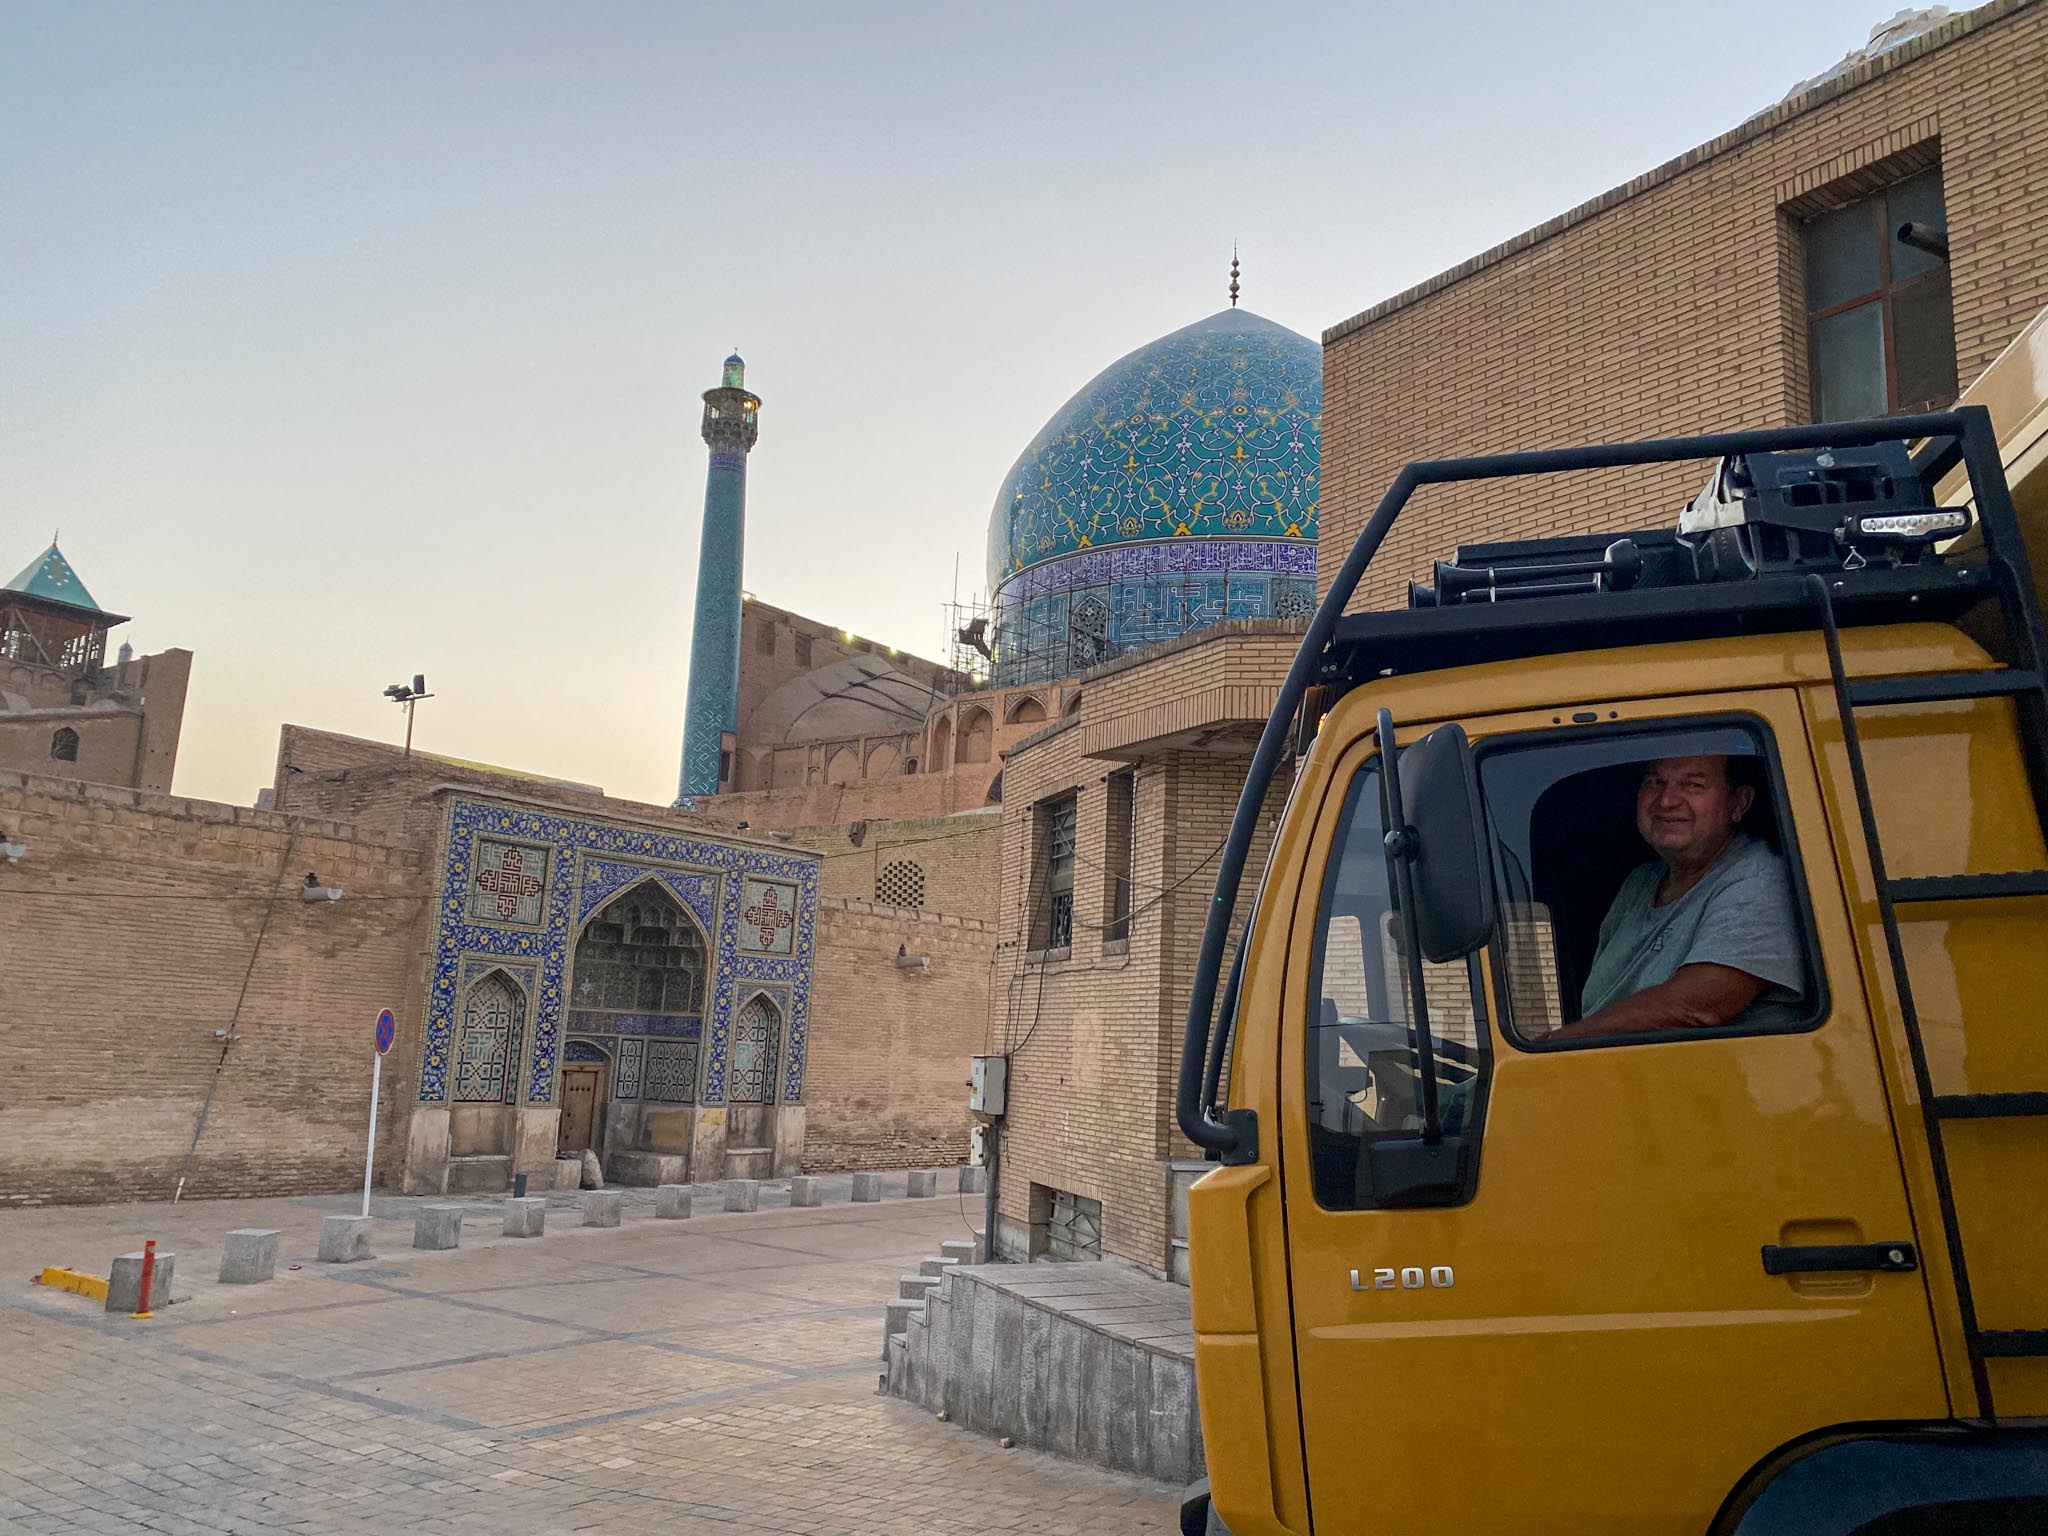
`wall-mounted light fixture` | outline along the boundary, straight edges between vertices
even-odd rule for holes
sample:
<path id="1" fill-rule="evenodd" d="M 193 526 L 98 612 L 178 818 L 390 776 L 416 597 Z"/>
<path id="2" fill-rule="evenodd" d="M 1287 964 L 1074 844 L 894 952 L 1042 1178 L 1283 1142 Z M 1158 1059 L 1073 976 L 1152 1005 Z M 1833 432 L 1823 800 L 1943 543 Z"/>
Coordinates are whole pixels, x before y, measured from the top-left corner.
<path id="1" fill-rule="evenodd" d="M 895 965 L 900 970 L 919 970 L 929 975 L 931 964 L 929 955 L 910 955 L 907 951 L 907 944 L 900 944 L 898 953 L 895 959 Z"/>
<path id="2" fill-rule="evenodd" d="M 343 890 L 338 887 L 324 885 L 314 873 L 308 872 L 300 892 L 303 902 L 337 902 L 343 898 Z"/>
<path id="3" fill-rule="evenodd" d="M 26 844 L 12 840 L 9 834 L 0 831 L 0 858 L 11 864 L 18 863 L 27 851 Z"/>

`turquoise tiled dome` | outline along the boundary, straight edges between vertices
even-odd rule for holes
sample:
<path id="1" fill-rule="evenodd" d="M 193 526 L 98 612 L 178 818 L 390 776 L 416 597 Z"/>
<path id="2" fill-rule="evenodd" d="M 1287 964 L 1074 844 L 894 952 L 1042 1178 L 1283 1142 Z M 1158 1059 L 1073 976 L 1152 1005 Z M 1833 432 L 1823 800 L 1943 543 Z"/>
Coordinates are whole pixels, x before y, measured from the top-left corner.
<path id="1" fill-rule="evenodd" d="M 998 677 L 1004 681 L 1072 674 L 1109 658 L 1229 618 L 1299 616 L 1313 606 L 1319 482 L 1321 351 L 1314 341 L 1246 310 L 1229 308 L 1136 350 L 1103 370 L 1054 415 L 1008 473 L 990 519 L 989 575 L 997 609 Z"/>

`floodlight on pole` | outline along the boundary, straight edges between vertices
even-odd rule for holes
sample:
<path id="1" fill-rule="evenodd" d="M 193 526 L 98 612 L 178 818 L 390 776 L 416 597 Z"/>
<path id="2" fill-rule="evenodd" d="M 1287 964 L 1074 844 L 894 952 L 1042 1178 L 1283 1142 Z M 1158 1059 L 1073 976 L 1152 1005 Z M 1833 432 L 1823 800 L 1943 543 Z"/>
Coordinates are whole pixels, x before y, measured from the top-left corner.
<path id="1" fill-rule="evenodd" d="M 413 728 L 413 716 L 418 701 L 434 696 L 426 690 L 424 674 L 415 674 L 410 684 L 398 683 L 387 686 L 383 691 L 386 697 L 406 708 L 407 714 L 406 736 L 403 756 L 409 759 Z"/>

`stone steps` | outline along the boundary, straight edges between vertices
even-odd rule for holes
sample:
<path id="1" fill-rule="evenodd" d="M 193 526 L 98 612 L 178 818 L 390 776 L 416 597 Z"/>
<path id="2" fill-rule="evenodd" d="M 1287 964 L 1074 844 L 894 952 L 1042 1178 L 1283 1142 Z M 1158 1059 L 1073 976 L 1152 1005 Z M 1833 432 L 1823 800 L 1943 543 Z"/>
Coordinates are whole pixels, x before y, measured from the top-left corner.
<path id="1" fill-rule="evenodd" d="M 940 1273 L 920 1276 L 923 1299 L 913 1299 L 905 1276 L 903 1297 L 891 1303 L 884 1334 L 882 1390 L 983 1434 L 1009 1437 L 1020 1445 L 1179 1485 L 1203 1475 L 1186 1289 L 1111 1262 L 1052 1265 L 980 1265 L 940 1260 Z"/>

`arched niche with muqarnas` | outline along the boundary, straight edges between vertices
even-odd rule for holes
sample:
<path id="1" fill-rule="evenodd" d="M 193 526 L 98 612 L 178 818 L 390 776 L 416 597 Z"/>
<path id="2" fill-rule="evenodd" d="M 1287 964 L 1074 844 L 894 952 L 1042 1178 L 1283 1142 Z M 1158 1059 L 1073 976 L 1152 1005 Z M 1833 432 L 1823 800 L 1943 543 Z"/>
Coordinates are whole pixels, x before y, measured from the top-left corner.
<path id="1" fill-rule="evenodd" d="M 661 1164 L 660 1159 L 687 1159 L 692 1152 L 701 1095 L 704 1023 L 712 966 L 709 944 L 696 918 L 657 880 L 650 878 L 611 898 L 588 919 L 574 947 L 569 983 L 568 1042 L 592 1046 L 602 1054 L 574 1066 L 565 1058 L 558 1137 L 564 1151 L 587 1145 L 603 1152 L 608 1177 L 620 1182 L 644 1160 L 658 1182 L 674 1182 L 683 1167 Z M 591 1066 L 602 1064 L 601 1081 L 589 1081 Z"/>

